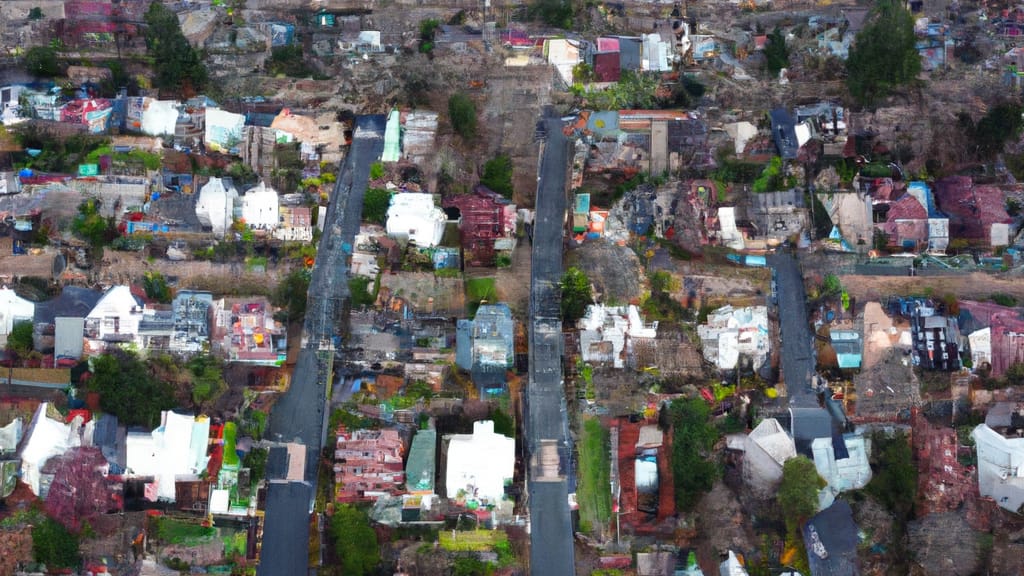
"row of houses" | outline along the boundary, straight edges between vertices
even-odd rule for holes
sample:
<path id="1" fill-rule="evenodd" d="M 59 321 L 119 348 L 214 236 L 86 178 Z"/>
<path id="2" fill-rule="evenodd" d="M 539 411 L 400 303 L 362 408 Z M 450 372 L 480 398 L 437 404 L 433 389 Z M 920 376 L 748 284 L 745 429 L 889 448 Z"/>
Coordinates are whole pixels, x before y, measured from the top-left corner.
<path id="1" fill-rule="evenodd" d="M 120 346 L 132 346 L 145 350 L 192 354 L 208 350 L 230 361 L 272 365 L 282 363 L 286 355 L 286 331 L 282 323 L 274 319 L 274 309 L 265 298 L 233 299 L 214 299 L 209 292 L 179 290 L 169 306 L 150 303 L 138 290 L 128 286 L 114 286 L 103 292 L 67 286 L 57 298 L 37 304 L 20 297 L 11 289 L 0 289 L 0 338 L 5 340 L 17 322 L 31 322 L 34 329 L 35 350 L 51 354 L 48 367 L 76 364 L 82 357 L 98 355 Z"/>

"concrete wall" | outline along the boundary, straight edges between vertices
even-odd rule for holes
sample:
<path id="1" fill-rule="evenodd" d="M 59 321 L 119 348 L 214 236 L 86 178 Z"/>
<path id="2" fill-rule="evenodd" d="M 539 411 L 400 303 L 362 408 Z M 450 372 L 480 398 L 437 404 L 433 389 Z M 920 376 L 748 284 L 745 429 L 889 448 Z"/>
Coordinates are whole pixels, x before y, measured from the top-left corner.
<path id="1" fill-rule="evenodd" d="M 60 19 L 64 18 L 64 0 L 3 0 L 0 4 L 0 18 L 11 20 L 27 19 L 29 12 L 32 8 L 39 7 L 42 11 L 45 19 Z"/>

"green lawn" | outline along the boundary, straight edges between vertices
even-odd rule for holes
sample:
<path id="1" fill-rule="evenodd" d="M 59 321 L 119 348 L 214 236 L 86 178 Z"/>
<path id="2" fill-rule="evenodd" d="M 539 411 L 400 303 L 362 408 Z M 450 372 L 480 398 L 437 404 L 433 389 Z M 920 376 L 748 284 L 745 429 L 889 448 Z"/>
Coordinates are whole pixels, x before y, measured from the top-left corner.
<path id="1" fill-rule="evenodd" d="M 441 547 L 451 552 L 466 552 L 487 551 L 491 550 L 500 543 L 508 540 L 507 534 L 502 530 L 489 530 L 455 531 L 453 539 L 453 532 L 441 530 L 438 535 Z"/>
<path id="2" fill-rule="evenodd" d="M 610 460 L 610 432 L 601 425 L 597 418 L 586 418 L 583 422 L 582 433 L 579 442 L 579 485 L 577 489 L 577 501 L 579 505 L 582 531 L 587 532 L 605 525 L 609 522 L 611 515 Z"/>
<path id="3" fill-rule="evenodd" d="M 237 469 L 239 466 L 239 458 L 236 449 L 236 443 L 237 427 L 234 422 L 227 422 L 224 427 L 223 434 L 224 443 L 223 456 L 223 464 Z"/>
<path id="4" fill-rule="evenodd" d="M 471 278 L 466 281 L 465 286 L 467 308 L 470 316 L 475 316 L 476 311 L 481 303 L 485 301 L 489 303 L 496 303 L 498 299 L 496 287 L 496 280 L 493 278 Z"/>
<path id="5" fill-rule="evenodd" d="M 164 517 L 155 520 L 157 539 L 167 543 L 192 546 L 202 544 L 210 541 L 217 535 L 217 529 L 212 527 L 204 527 L 197 523 L 191 523 Z"/>

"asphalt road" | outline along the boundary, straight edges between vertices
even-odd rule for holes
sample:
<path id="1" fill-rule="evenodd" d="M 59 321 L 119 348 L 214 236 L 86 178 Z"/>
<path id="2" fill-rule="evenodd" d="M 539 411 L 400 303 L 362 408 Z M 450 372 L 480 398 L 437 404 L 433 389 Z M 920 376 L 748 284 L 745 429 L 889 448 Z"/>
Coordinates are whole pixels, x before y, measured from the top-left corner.
<path id="1" fill-rule="evenodd" d="M 535 576 L 567 576 L 575 573 L 572 525 L 568 499 L 572 469 L 565 396 L 562 375 L 563 340 L 561 333 L 559 281 L 563 272 L 562 257 L 566 207 L 566 180 L 568 164 L 568 144 L 559 119 L 546 119 L 548 139 L 545 145 L 539 173 L 534 233 L 532 245 L 529 342 L 530 365 L 527 392 L 526 439 L 530 460 L 528 484 L 531 536 L 531 574 Z M 540 447 L 543 440 L 556 442 L 558 455 L 557 471 L 540 467 Z"/>
<path id="2" fill-rule="evenodd" d="M 360 224 L 363 196 L 367 187 L 370 165 L 381 158 L 385 116 L 362 116 L 357 118 L 354 138 L 331 198 L 311 280 L 303 333 L 304 343 L 293 371 L 290 388 L 275 404 L 270 417 L 268 438 L 273 441 L 302 443 L 306 446 L 305 490 L 291 485 L 270 485 L 265 521 L 264 544 L 257 576 L 302 575 L 308 572 L 309 514 L 316 491 L 317 465 L 326 434 L 327 408 L 326 363 L 318 354 L 319 346 L 345 331 L 343 311 L 348 296 L 348 258 Z"/>
<path id="3" fill-rule="evenodd" d="M 807 300 L 801 271 L 796 260 L 790 254 L 776 254 L 768 257 L 768 264 L 774 269 L 777 288 L 780 324 L 782 339 L 782 373 L 791 407 L 818 407 L 817 394 L 810 388 L 816 361 L 814 354 L 813 336 L 808 321 L 806 306 Z"/>

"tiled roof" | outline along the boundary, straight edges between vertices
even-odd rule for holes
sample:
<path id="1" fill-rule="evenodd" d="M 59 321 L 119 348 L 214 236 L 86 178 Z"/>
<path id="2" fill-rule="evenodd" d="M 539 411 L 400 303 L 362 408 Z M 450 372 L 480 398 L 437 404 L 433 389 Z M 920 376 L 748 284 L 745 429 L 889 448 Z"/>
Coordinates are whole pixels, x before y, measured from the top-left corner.
<path id="1" fill-rule="evenodd" d="M 922 206 L 918 200 L 909 194 L 905 194 L 894 202 L 890 203 L 890 208 L 887 214 L 887 222 L 894 222 L 897 220 L 914 220 L 927 219 L 928 215 L 927 210 Z"/>

